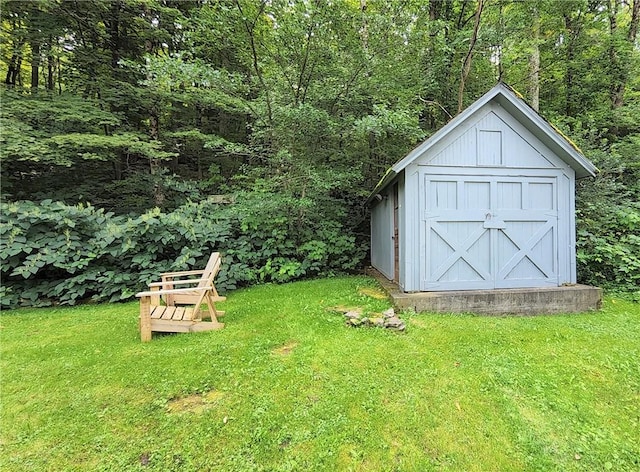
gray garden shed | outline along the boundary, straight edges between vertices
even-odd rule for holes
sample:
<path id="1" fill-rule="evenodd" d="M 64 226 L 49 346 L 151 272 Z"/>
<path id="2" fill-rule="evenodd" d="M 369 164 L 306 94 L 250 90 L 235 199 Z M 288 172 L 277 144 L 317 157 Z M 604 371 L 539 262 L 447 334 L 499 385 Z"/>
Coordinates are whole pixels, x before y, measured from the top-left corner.
<path id="1" fill-rule="evenodd" d="M 390 168 L 371 195 L 371 264 L 386 277 L 396 282 L 404 292 L 553 287 L 576 283 L 575 240 L 575 179 L 595 175 L 596 169 L 568 139 L 546 121 L 507 85 L 500 83 Z"/>

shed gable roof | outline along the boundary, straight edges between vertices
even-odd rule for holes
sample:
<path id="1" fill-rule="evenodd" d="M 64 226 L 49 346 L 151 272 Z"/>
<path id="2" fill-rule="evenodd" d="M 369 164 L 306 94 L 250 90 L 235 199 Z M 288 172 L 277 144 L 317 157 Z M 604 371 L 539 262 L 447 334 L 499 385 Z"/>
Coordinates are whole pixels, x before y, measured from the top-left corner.
<path id="1" fill-rule="evenodd" d="M 406 156 L 394 164 L 386 173 L 376 187 L 373 194 L 377 193 L 393 180 L 395 176 L 441 141 L 482 107 L 491 101 L 495 101 L 506 111 L 544 144 L 556 155 L 570 167 L 574 170 L 577 178 L 581 178 L 595 175 L 597 169 L 570 140 L 526 103 L 515 90 L 503 83 L 499 83 L 484 95 L 458 115 L 429 138 L 415 148 Z"/>

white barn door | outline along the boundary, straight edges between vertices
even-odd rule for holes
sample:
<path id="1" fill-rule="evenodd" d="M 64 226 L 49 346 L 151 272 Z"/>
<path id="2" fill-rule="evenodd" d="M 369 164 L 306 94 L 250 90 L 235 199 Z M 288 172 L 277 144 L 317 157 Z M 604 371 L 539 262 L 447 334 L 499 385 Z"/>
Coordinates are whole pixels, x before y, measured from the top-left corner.
<path id="1" fill-rule="evenodd" d="M 425 174 L 423 181 L 423 219 L 421 234 L 422 290 L 460 290 L 551 286 L 557 286 L 559 281 L 558 234 L 558 176 L 523 176 L 433 175 Z"/>

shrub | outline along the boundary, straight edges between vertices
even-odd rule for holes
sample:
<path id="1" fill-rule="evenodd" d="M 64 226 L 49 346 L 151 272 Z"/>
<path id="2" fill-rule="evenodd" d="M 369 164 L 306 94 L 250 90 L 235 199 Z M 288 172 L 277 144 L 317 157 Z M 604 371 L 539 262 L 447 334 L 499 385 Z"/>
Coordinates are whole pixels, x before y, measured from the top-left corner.
<path id="1" fill-rule="evenodd" d="M 640 287 L 640 205 L 612 209 L 607 212 L 608 218 L 603 218 L 598 213 L 604 209 L 595 204 L 586 204 L 580 213 L 577 250 L 577 259 L 579 272 L 583 281 L 610 289 L 629 291 L 638 291 Z"/>
<path id="2" fill-rule="evenodd" d="M 311 276 L 326 275 L 352 270 L 361 262 L 366 249 L 356 245 L 355 237 L 344 232 L 340 223 L 334 220 L 306 219 L 300 208 L 313 204 L 280 196 L 274 193 L 261 191 L 240 193 L 236 197 L 237 204 L 224 205 L 203 201 L 198 203 L 188 202 L 169 214 L 156 209 L 136 217 L 118 216 L 87 204 L 71 206 L 49 200 L 38 203 L 23 201 L 2 204 L 2 214 L 0 218 L 0 259 L 2 263 L 2 283 L 0 295 L 4 307 L 25 305 L 42 306 L 54 303 L 73 304 L 81 300 L 114 301 L 130 299 L 163 271 L 183 270 L 204 265 L 211 251 L 221 251 L 225 257 L 223 267 L 217 281 L 217 287 L 222 291 L 240 286 L 263 282 L 285 282 Z"/>

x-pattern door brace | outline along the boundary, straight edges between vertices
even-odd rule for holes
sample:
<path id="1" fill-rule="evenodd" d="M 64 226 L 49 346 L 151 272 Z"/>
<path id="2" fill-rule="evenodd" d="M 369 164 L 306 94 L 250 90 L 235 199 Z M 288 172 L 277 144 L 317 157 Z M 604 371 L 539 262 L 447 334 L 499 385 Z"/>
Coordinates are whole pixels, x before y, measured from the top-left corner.
<path id="1" fill-rule="evenodd" d="M 462 242 L 456 241 L 451 238 L 447 231 L 438 221 L 431 220 L 431 229 L 435 231 L 455 252 L 445 259 L 431 276 L 431 280 L 439 280 L 459 259 L 463 259 L 470 266 L 485 280 L 491 280 L 491 274 L 478 263 L 468 251 L 473 244 L 480 239 L 484 233 L 489 230 L 483 228 L 481 221 L 479 224 L 479 228 L 474 231 Z"/>
<path id="2" fill-rule="evenodd" d="M 544 266 L 532 253 L 533 249 L 548 232 L 553 229 L 555 225 L 553 220 L 547 220 L 546 223 L 535 232 L 525 241 L 519 243 L 516 239 L 513 234 L 509 234 L 508 230 L 504 229 L 500 231 L 519 249 L 505 264 L 500 270 L 498 276 L 498 280 L 504 280 L 515 267 L 526 257 L 548 278 L 553 277 L 553 267 L 549 268 Z"/>

